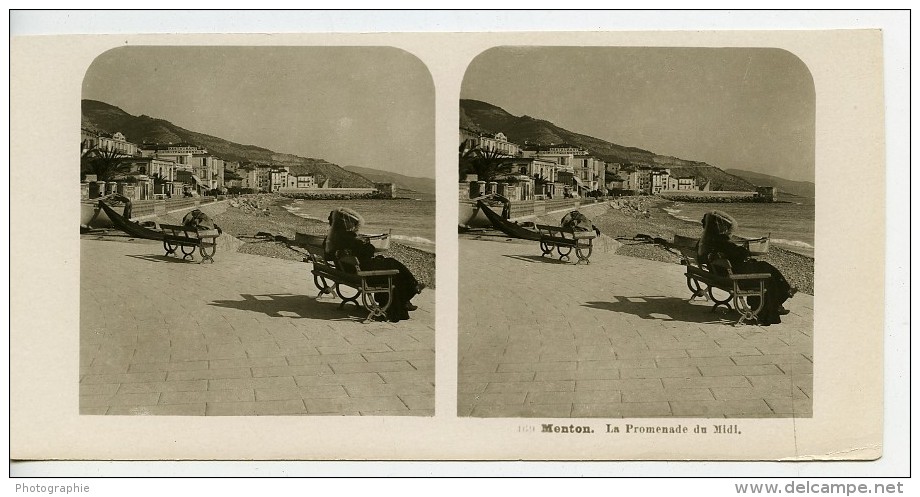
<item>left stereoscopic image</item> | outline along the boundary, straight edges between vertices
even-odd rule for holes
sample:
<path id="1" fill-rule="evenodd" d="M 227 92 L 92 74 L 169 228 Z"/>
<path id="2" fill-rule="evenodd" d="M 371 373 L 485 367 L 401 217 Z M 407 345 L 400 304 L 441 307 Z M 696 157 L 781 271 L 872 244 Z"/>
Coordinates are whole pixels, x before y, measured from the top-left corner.
<path id="1" fill-rule="evenodd" d="M 88 415 L 434 415 L 435 301 L 435 188 L 434 85 L 426 66 L 411 54 L 388 47 L 121 47 L 99 55 L 83 78 L 80 139 L 80 413 Z"/>

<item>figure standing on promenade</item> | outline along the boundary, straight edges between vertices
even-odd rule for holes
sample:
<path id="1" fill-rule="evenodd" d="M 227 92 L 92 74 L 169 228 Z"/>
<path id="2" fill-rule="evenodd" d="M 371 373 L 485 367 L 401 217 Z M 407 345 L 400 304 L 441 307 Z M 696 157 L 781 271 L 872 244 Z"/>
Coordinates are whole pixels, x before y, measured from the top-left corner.
<path id="1" fill-rule="evenodd" d="M 133 206 L 131 199 L 123 195 L 115 193 L 111 197 L 112 199 L 124 203 L 123 214 L 124 219 L 129 221 L 132 216 L 132 212 Z"/>
<path id="2" fill-rule="evenodd" d="M 708 264 L 718 257 L 729 261 L 733 272 L 742 274 L 759 273 L 769 273 L 771 277 L 766 286 L 763 305 L 757 317 L 760 324 L 767 325 L 781 323 L 780 316 L 789 313 L 782 305 L 798 291 L 792 287 L 778 269 L 766 262 L 753 259 L 748 249 L 732 242 L 730 238 L 737 224 L 732 217 L 722 211 L 712 211 L 705 214 L 702 220 L 703 233 L 698 246 L 697 255 L 699 264 Z M 759 303 L 759 297 L 748 297 L 748 303 L 755 309 Z"/>
<path id="3" fill-rule="evenodd" d="M 328 259 L 337 259 L 340 255 L 349 254 L 357 258 L 362 270 L 378 270 L 395 269 L 400 272 L 394 279 L 393 300 L 386 312 L 387 319 L 392 322 L 409 319 L 408 312 L 417 309 L 410 301 L 424 288 L 405 265 L 395 259 L 374 254 L 376 248 L 366 239 L 359 238 L 357 232 L 364 222 L 359 213 L 347 208 L 337 208 L 330 212 L 329 219 L 330 228 L 324 243 L 324 250 Z M 385 305 L 388 297 L 378 293 L 375 297 L 380 305 Z"/>

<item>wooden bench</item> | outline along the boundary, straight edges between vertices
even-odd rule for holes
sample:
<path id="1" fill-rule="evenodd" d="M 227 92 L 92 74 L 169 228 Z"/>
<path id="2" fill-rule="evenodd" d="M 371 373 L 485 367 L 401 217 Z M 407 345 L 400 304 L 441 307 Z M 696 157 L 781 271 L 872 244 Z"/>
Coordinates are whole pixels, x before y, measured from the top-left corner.
<path id="1" fill-rule="evenodd" d="M 764 305 L 765 284 L 772 276 L 768 273 L 734 274 L 729 261 L 721 258 L 712 260 L 709 264 L 699 264 L 697 258 L 696 239 L 675 236 L 675 246 L 681 252 L 681 264 L 686 266 L 685 276 L 688 289 L 692 292 L 691 302 L 698 297 L 714 302 L 712 310 L 715 311 L 720 305 L 732 310 L 732 306 L 741 315 L 736 325 L 747 321 L 758 322 L 757 315 Z M 726 292 L 728 296 L 720 300 L 713 292 L 714 288 Z M 752 308 L 747 301 L 747 297 L 758 297 L 759 304 Z"/>
<path id="2" fill-rule="evenodd" d="M 312 273 L 315 286 L 319 289 L 318 299 L 326 294 L 336 294 L 342 301 L 339 308 L 343 308 L 347 302 L 352 302 L 357 306 L 365 308 L 369 313 L 365 321 L 371 320 L 376 317 L 385 317 L 386 312 L 393 300 L 392 296 L 394 291 L 393 277 L 400 273 L 397 269 L 363 271 L 356 257 L 346 255 L 338 260 L 327 260 L 322 245 L 302 245 L 308 251 L 308 256 L 305 262 L 311 262 L 313 266 Z M 387 302 L 382 305 L 378 304 L 375 298 L 377 294 L 387 294 Z M 356 290 L 353 295 L 349 295 L 342 291 L 342 285 Z M 386 277 L 386 283 L 382 284 L 378 278 Z M 369 281 L 374 279 L 376 283 Z"/>
<path id="3" fill-rule="evenodd" d="M 555 249 L 559 256 L 559 260 L 569 260 L 569 254 L 574 250 L 577 258 L 576 265 L 582 262 L 590 264 L 589 259 L 593 250 L 593 240 L 596 236 L 594 231 L 588 231 L 565 227 L 537 224 L 536 227 L 540 234 L 539 244 L 542 252 L 541 256 L 550 255 Z"/>
<path id="4" fill-rule="evenodd" d="M 200 263 L 208 261 L 215 263 L 213 258 L 217 248 L 217 239 L 220 234 L 218 229 L 201 229 L 180 225 L 169 225 L 161 224 L 160 226 L 164 234 L 163 245 L 167 255 L 177 255 L 175 250 L 180 249 L 183 255 L 183 259 L 194 259 L 194 251 L 198 249 L 202 259 Z"/>

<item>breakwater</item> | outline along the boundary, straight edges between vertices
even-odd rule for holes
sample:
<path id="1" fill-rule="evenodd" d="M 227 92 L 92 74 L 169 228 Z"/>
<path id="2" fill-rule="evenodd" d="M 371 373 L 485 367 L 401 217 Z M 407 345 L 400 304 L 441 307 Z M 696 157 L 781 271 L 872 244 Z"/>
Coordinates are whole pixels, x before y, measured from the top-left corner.
<path id="1" fill-rule="evenodd" d="M 391 199 L 393 196 L 376 191 L 364 191 L 316 192 L 304 192 L 290 193 L 281 191 L 279 195 L 288 198 L 306 200 L 368 200 Z M 352 190 L 350 189 L 341 189 L 344 190 Z"/>
<path id="2" fill-rule="evenodd" d="M 686 191 L 677 193 L 665 192 L 658 193 L 659 197 L 669 200 L 683 202 L 712 203 L 768 203 L 774 201 L 770 198 L 761 196 L 757 192 L 725 191 L 697 192 L 699 191 Z"/>

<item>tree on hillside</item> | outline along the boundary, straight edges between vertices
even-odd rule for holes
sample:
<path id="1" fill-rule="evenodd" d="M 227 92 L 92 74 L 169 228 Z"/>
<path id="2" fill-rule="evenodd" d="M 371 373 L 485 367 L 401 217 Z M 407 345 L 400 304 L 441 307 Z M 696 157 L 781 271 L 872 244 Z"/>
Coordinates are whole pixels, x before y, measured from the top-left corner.
<path id="1" fill-rule="evenodd" d="M 130 156 L 116 150 L 101 149 L 97 147 L 91 147 L 81 154 L 81 180 L 87 175 L 96 175 L 98 181 L 109 181 L 123 177 L 130 171 L 130 165 L 124 161 Z"/>

